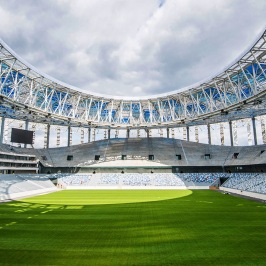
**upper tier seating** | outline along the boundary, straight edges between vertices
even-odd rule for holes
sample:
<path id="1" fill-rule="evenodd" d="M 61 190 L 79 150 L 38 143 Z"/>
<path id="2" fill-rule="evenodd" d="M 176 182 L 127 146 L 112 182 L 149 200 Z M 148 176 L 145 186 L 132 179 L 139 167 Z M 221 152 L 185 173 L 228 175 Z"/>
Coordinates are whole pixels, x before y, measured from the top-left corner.
<path id="1" fill-rule="evenodd" d="M 66 147 L 43 149 L 27 149 L 14 147 L 14 152 L 26 153 L 35 155 L 45 167 L 85 167 L 93 165 L 98 166 L 110 167 L 125 166 L 134 166 L 134 160 L 138 160 L 138 166 L 158 166 L 158 165 L 182 167 L 186 166 L 223 166 L 265 164 L 266 153 L 261 153 L 262 150 L 266 150 L 266 144 L 262 145 L 246 146 L 223 146 L 211 145 L 175 139 L 165 138 L 133 138 L 125 139 L 119 138 L 117 139 L 103 140 Z M 73 160 L 67 161 L 67 155 L 73 155 Z M 207 153 L 211 155 L 210 159 L 206 160 L 204 155 Z M 149 160 L 149 155 L 154 155 L 154 161 Z M 122 154 L 127 156 L 126 160 L 122 160 Z M 100 155 L 99 160 L 95 160 L 95 155 Z M 176 155 L 180 155 L 182 160 L 177 160 Z M 234 158 L 234 153 L 239 153 L 238 157 Z"/>

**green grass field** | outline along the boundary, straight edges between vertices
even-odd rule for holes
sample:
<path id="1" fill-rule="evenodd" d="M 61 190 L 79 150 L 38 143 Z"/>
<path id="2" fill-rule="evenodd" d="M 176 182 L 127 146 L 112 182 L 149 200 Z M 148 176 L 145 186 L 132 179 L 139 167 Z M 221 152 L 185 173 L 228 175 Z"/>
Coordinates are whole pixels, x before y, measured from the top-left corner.
<path id="1" fill-rule="evenodd" d="M 154 190 L 134 191 L 62 191 L 12 202 L 0 204 L 0 265 L 90 265 L 94 266 L 103 265 L 206 265 L 266 265 L 266 205 L 240 198 L 211 191 L 184 191 L 172 190 L 168 191 Z"/>

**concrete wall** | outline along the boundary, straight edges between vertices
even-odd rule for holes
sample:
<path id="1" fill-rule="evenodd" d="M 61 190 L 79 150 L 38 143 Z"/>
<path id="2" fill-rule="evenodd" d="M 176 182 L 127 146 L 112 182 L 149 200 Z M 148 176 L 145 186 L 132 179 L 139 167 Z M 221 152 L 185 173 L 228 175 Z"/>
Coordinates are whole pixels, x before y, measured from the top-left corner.
<path id="1" fill-rule="evenodd" d="M 241 195 L 246 196 L 247 196 L 260 199 L 265 200 L 266 200 L 266 195 L 264 194 L 255 193 L 246 191 L 239 190 L 230 188 L 222 187 L 219 189 L 226 191 L 226 192 L 230 192 Z"/>

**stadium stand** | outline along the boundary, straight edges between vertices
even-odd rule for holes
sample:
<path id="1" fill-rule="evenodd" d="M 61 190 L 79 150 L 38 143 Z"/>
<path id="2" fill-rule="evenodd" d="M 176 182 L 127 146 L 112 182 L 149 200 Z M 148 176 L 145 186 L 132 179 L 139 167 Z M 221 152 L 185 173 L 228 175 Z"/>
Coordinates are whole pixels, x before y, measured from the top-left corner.
<path id="1" fill-rule="evenodd" d="M 152 185 L 151 180 L 151 175 L 147 174 L 124 174 L 123 177 L 123 185 L 138 186 L 143 186 Z"/>
<path id="2" fill-rule="evenodd" d="M 185 184 L 182 178 L 181 174 L 154 174 L 154 185 L 157 186 L 185 186 Z"/>
<path id="3" fill-rule="evenodd" d="M 28 153 L 22 152 L 18 150 L 14 151 L 14 148 L 8 145 L 0 145 L 0 174 L 18 174 L 22 173 L 29 174 L 27 173 L 35 174 L 38 172 L 39 168 L 38 169 L 38 164 L 39 160 L 37 159 L 35 155 L 29 155 Z"/>
<path id="4" fill-rule="evenodd" d="M 100 186 L 105 185 L 117 185 L 121 184 L 123 186 L 174 186 L 178 187 L 201 186 L 208 186 L 214 182 L 215 182 L 218 176 L 225 176 L 225 174 L 212 174 L 208 173 L 202 174 L 190 174 L 170 173 L 148 174 L 132 173 L 118 174 L 108 173 L 110 174 L 104 173 L 104 174 L 95 175 L 86 174 L 80 175 L 81 174 L 71 175 L 66 174 L 52 175 L 58 178 L 63 181 L 66 186 L 77 185 L 85 185 L 91 186 L 93 182 L 94 186 L 95 184 L 94 179 L 98 180 L 96 184 Z"/>
<path id="5" fill-rule="evenodd" d="M 102 184 L 115 185 L 119 183 L 120 178 L 120 174 L 102 174 L 98 182 L 98 184 Z"/>
<path id="6" fill-rule="evenodd" d="M 231 174 L 229 179 L 222 185 L 222 188 L 227 188 L 236 189 L 242 191 L 246 191 L 264 194 L 266 194 L 266 175 L 264 174 L 244 173 L 242 174 L 238 173 Z"/>
<path id="7" fill-rule="evenodd" d="M 49 179 L 47 175 L 27 175 L 21 174 L 23 175 L 0 175 L 0 200 L 4 200 L 10 198 L 15 198 L 17 197 L 30 195 L 34 193 L 38 193 L 51 191 L 55 191 L 57 189 L 54 185 Z"/>
<path id="8" fill-rule="evenodd" d="M 128 166 L 138 168 L 142 166 L 149 167 L 179 167 L 180 170 L 187 167 L 206 167 L 205 170 L 194 170 L 199 172 L 212 171 L 207 169 L 213 166 L 213 172 L 219 168 L 219 171 L 227 170 L 236 171 L 236 167 L 242 166 L 258 165 L 258 172 L 262 169 L 266 170 L 265 164 L 266 153 L 261 154 L 261 150 L 266 150 L 266 145 L 248 146 L 220 146 L 186 141 L 175 139 L 163 138 L 135 139 L 117 139 L 103 140 L 66 147 L 43 149 L 32 149 L 18 148 L 14 147 L 14 150 L 26 153 L 31 153 L 39 160 L 42 166 L 42 173 L 50 172 L 55 173 L 59 167 L 65 169 L 66 172 L 69 167 L 75 168 L 104 167 L 119 167 Z M 203 156 L 207 153 L 211 155 L 211 159 L 207 160 Z M 67 155 L 73 155 L 73 160 L 67 161 Z M 149 154 L 154 154 L 154 160 L 149 160 Z M 122 160 L 121 153 L 127 156 L 126 160 Z M 181 155 L 181 160 L 176 160 L 176 154 Z M 100 159 L 95 161 L 95 155 L 100 155 Z M 234 153 L 239 153 L 237 159 L 234 158 Z M 0 144 L 3 146 L 6 144 Z"/>
<path id="9" fill-rule="evenodd" d="M 63 176 L 62 179 L 63 182 L 67 185 L 88 185 L 88 184 L 90 180 L 92 175 L 86 174 L 78 174 L 76 175 L 69 175 L 65 176 L 63 175 L 59 175 L 59 177 Z"/>

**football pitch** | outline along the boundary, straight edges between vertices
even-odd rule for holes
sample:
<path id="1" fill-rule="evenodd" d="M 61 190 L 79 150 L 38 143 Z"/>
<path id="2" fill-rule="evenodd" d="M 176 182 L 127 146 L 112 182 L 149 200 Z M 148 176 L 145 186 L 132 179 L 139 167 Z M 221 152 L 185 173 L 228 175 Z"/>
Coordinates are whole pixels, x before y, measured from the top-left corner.
<path id="1" fill-rule="evenodd" d="M 65 190 L 45 195 L 28 198 L 23 200 L 0 204 L 0 265 L 90 265 L 94 266 L 103 265 L 133 265 L 137 266 L 152 265 L 228 265 L 266 265 L 266 205 L 245 199 L 206 190 L 197 191 L 183 190 L 133 190 L 125 191 L 121 190 L 95 191 L 89 190 L 69 191 Z"/>

